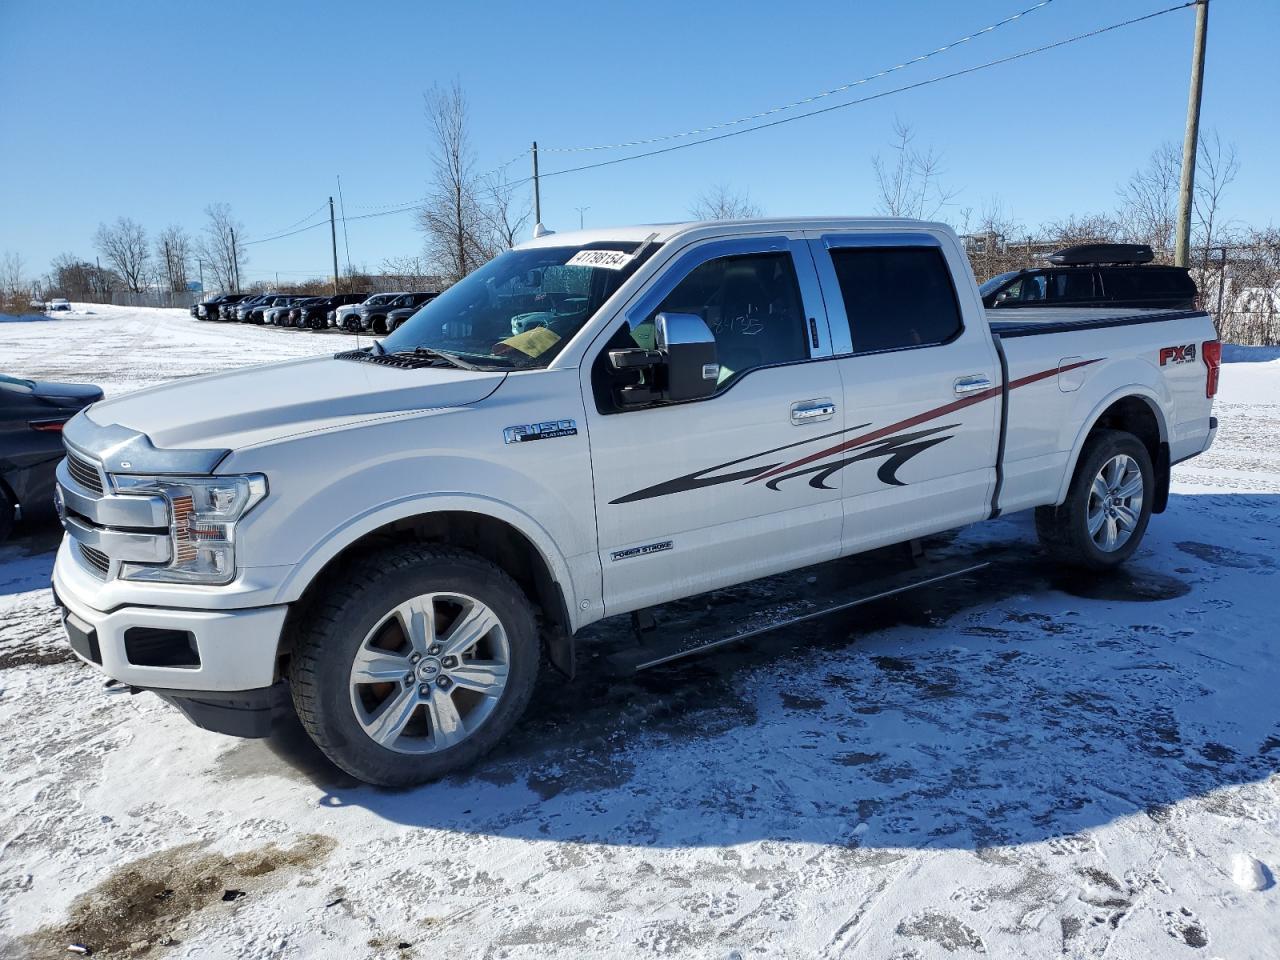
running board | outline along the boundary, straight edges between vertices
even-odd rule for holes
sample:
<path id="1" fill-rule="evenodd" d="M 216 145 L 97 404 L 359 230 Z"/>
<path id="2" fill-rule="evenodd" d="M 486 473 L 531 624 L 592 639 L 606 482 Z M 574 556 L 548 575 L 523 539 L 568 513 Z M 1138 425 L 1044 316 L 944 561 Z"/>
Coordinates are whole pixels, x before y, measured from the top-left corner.
<path id="1" fill-rule="evenodd" d="M 718 593 L 729 594 L 727 601 L 708 608 L 706 597 L 698 598 L 696 610 L 687 600 L 660 609 L 660 616 L 648 639 L 639 646 L 618 651 L 607 658 L 611 674 L 624 676 L 691 656 L 698 655 L 784 627 L 800 623 L 900 593 L 979 571 L 991 565 L 989 561 L 951 561 L 923 562 L 894 575 L 841 582 L 832 573 L 856 571 L 839 561 L 821 568 L 809 568 Z M 786 600 L 752 604 L 750 595 L 762 587 L 773 597 L 788 596 Z M 768 590 L 769 586 L 786 587 L 780 590 Z M 663 616 L 670 609 L 672 616 Z"/>

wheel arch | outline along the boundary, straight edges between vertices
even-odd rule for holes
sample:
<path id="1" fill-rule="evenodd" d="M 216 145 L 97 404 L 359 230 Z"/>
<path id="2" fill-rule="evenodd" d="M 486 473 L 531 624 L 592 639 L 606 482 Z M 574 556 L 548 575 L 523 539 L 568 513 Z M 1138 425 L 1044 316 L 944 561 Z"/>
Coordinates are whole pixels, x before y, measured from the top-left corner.
<path id="1" fill-rule="evenodd" d="M 391 506 L 354 520 L 312 551 L 281 588 L 280 601 L 291 604 L 279 650 L 281 658 L 289 656 L 295 636 L 293 629 L 311 604 L 343 566 L 386 547 L 405 542 L 441 543 L 472 551 L 499 566 L 514 579 L 540 614 L 540 632 L 549 661 L 559 670 L 572 678 L 574 672 L 573 609 L 571 604 L 575 594 L 570 569 L 549 536 L 533 520 L 497 502 L 474 503 L 462 498 L 441 499 L 435 502 L 418 500 Z"/>
<path id="2" fill-rule="evenodd" d="M 1170 462 L 1168 432 L 1160 397 L 1152 391 L 1142 387 L 1130 386 L 1113 392 L 1098 403 L 1087 418 L 1077 435 L 1055 501 L 1056 505 L 1063 503 L 1087 439 L 1098 429 L 1112 429 L 1125 431 L 1137 437 L 1148 450 L 1155 473 L 1155 492 L 1152 513 L 1162 513 L 1167 505 L 1170 479 Z"/>

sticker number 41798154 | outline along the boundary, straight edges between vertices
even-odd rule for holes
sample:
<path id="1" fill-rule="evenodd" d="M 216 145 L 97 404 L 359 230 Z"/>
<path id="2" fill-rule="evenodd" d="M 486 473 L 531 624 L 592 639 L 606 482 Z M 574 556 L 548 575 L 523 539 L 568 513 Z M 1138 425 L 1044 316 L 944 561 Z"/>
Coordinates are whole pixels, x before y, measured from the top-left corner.
<path id="1" fill-rule="evenodd" d="M 1183 363 L 1196 361 L 1196 344 L 1192 344 L 1169 346 L 1161 348 L 1159 355 L 1160 366 L 1164 366 L 1170 363 Z"/>

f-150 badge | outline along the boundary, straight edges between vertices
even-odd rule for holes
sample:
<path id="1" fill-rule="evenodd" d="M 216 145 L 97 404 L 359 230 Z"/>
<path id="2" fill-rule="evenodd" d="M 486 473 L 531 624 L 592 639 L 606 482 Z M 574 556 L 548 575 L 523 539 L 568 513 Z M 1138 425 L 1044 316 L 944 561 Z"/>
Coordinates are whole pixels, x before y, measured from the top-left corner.
<path id="1" fill-rule="evenodd" d="M 578 435 L 576 421 L 572 419 L 568 419 L 524 425 L 510 426 L 504 429 L 503 434 L 505 443 L 519 443 L 552 438 Z"/>

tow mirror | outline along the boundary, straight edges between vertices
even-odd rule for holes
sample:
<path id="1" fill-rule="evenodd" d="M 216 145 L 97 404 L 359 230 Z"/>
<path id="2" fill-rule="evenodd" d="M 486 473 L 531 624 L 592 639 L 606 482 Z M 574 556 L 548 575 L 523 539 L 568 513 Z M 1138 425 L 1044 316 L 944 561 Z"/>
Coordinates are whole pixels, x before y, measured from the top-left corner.
<path id="1" fill-rule="evenodd" d="M 642 381 L 617 388 L 619 400 L 624 405 L 648 404 L 658 402 L 677 402 L 704 398 L 713 394 L 718 384 L 720 371 L 714 335 L 701 317 L 692 314 L 662 313 L 655 317 L 655 350 L 627 349 L 609 351 L 610 362 L 614 369 L 620 371 L 637 370 Z"/>
<path id="2" fill-rule="evenodd" d="M 665 391 L 666 399 L 672 402 L 705 398 L 715 392 L 719 379 L 719 367 L 714 335 L 703 319 L 695 314 L 661 313 L 655 319 L 655 345 L 665 358 L 666 374 Z"/>

